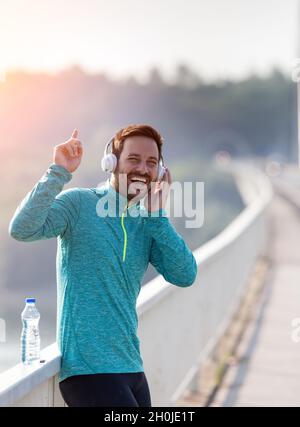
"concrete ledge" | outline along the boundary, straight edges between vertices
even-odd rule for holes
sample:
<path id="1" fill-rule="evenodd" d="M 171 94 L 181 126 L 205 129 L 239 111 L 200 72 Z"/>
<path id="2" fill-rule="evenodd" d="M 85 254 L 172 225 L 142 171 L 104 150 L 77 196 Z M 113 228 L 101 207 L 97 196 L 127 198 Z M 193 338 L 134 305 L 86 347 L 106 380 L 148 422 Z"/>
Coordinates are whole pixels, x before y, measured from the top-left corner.
<path id="1" fill-rule="evenodd" d="M 61 356 L 56 343 L 55 343 L 41 351 L 41 360 L 45 360 L 45 363 L 35 366 L 25 366 L 21 363 L 1 374 L 0 375 L 0 406 L 10 406 L 20 400 L 34 389 L 54 376 L 60 371 Z"/>

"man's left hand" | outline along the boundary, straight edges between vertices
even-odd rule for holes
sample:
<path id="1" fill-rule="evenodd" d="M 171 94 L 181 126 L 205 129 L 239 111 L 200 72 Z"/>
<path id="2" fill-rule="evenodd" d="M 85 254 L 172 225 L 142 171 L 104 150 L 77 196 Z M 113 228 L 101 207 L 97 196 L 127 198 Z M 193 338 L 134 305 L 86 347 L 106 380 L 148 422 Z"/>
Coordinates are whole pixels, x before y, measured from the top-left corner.
<path id="1" fill-rule="evenodd" d="M 165 168 L 165 173 L 160 181 L 152 182 L 147 194 L 145 198 L 144 205 L 148 212 L 152 212 L 157 211 L 160 209 L 164 209 L 166 205 L 169 194 L 171 183 L 172 185 L 172 180 L 170 172 L 168 168 Z"/>

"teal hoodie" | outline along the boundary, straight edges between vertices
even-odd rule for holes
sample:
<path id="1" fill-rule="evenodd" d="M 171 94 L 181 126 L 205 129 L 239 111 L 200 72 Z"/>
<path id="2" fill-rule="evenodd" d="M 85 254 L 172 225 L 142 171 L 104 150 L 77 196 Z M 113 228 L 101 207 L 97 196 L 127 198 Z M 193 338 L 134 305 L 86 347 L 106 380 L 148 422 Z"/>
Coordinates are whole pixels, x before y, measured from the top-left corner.
<path id="1" fill-rule="evenodd" d="M 20 203 L 9 225 L 9 234 L 18 241 L 28 242 L 57 237 L 56 275 L 57 279 L 57 341 L 62 357 L 59 382 L 71 376 L 88 374 L 140 372 L 144 371 L 137 334 L 138 318 L 136 310 L 136 301 L 141 288 L 141 282 L 150 262 L 168 282 L 181 287 L 187 287 L 194 283 L 198 271 L 194 256 L 168 219 L 165 210 L 161 209 L 151 217 L 139 201 L 128 207 L 126 198 L 116 191 L 109 180 L 99 188 L 73 188 L 62 191 L 64 185 L 71 180 L 72 174 L 62 166 L 51 164 L 47 171 Z M 110 209 L 115 203 L 119 214 L 113 218 Z"/>

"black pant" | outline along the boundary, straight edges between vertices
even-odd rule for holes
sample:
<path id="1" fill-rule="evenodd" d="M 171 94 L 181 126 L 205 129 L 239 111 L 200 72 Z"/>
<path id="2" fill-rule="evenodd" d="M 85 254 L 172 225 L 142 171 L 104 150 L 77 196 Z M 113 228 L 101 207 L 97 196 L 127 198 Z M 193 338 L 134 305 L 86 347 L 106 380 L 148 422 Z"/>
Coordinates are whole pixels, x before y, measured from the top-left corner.
<path id="1" fill-rule="evenodd" d="M 65 403 L 70 407 L 113 407 L 117 406 L 124 407 L 151 407 L 151 400 L 150 393 L 146 377 L 143 371 L 135 373 L 104 373 L 88 375 L 81 375 L 69 377 L 59 383 L 60 390 Z"/>

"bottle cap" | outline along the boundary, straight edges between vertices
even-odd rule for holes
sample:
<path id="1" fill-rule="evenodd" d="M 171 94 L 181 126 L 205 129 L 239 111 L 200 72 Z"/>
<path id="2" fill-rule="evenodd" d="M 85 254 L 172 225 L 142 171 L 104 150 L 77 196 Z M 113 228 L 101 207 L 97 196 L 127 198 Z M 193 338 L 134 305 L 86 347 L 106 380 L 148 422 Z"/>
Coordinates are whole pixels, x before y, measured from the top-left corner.
<path id="1" fill-rule="evenodd" d="M 26 298 L 26 303 L 35 303 L 36 301 L 36 299 L 34 298 Z"/>

